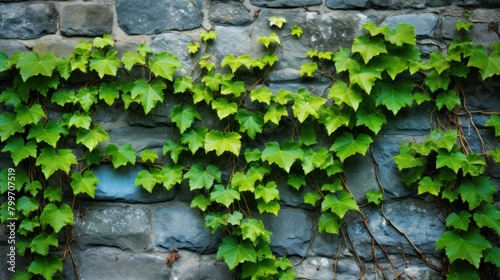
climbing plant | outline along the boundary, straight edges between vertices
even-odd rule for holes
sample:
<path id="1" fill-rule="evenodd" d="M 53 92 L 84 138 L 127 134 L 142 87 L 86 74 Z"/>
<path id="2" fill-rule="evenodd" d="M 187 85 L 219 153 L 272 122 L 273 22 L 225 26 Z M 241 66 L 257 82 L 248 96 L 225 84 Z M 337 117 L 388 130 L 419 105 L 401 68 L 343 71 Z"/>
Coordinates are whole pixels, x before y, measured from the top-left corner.
<path id="1" fill-rule="evenodd" d="M 468 146 L 459 122 L 460 110 L 466 110 L 464 93 L 460 81 L 477 74 L 484 80 L 500 73 L 500 42 L 487 47 L 477 45 L 465 34 L 471 22 L 460 22 L 457 27 L 463 36 L 452 41 L 445 50 L 433 53 L 427 58 L 417 48 L 415 31 L 411 25 L 401 24 L 394 28 L 365 23 L 362 34 L 355 38 L 351 48 L 341 48 L 334 53 L 327 50 L 310 50 L 307 54 L 311 61 L 300 66 L 300 74 L 305 80 L 321 76 L 331 80 L 331 85 L 325 92 L 311 92 L 307 89 L 273 91 L 266 86 L 267 77 L 279 61 L 284 37 L 300 38 L 303 32 L 299 25 L 287 28 L 285 17 L 269 17 L 270 34 L 256 39 L 263 49 L 262 54 L 227 55 L 218 62 L 210 47 L 217 38 L 215 31 L 202 32 L 199 39 L 189 44 L 187 50 L 195 63 L 189 75 L 181 76 L 175 71 L 183 67 L 178 59 L 169 52 L 154 53 L 149 46 L 142 44 L 134 51 L 119 56 L 109 35 L 78 43 L 70 57 L 58 57 L 52 53 L 16 52 L 10 57 L 0 51 L 0 74 L 11 82 L 4 86 L 0 95 L 3 111 L 0 115 L 1 152 L 12 158 L 13 167 L 1 171 L 1 193 L 10 197 L 1 206 L 1 220 L 18 219 L 16 252 L 28 260 L 28 269 L 16 271 L 15 279 L 29 279 L 36 276 L 51 279 L 62 271 L 64 258 L 74 256 L 71 247 L 67 245 L 62 255 L 51 250 L 59 247 L 59 236 L 62 232 L 71 240 L 78 196 L 94 197 L 99 180 L 92 171 L 93 166 L 109 163 L 114 167 L 141 164 L 146 168 L 138 173 L 134 184 L 151 192 L 156 188 L 188 187 L 193 196 L 191 207 L 203 211 L 206 229 L 223 234 L 216 256 L 221 259 L 242 278 L 261 279 L 295 279 L 293 266 L 286 256 L 274 256 L 270 247 L 271 232 L 266 229 L 261 214 L 279 215 L 281 188 L 308 189 L 303 200 L 318 210 L 318 232 L 341 235 L 347 211 L 363 212 L 345 181 L 343 162 L 356 154 L 365 154 L 384 125 L 403 108 L 424 103 L 434 103 L 439 124 L 422 143 L 403 143 L 400 153 L 394 158 L 406 184 L 417 186 L 419 194 L 428 193 L 453 203 L 445 224 L 449 228 L 437 242 L 436 249 L 444 249 L 451 265 L 440 269 L 451 278 L 466 273 L 476 278 L 481 264 L 490 262 L 499 267 L 500 249 L 491 242 L 490 234 L 500 234 L 500 211 L 493 201 L 494 186 L 488 175 L 493 161 L 500 162 L 500 148 L 490 149 L 483 145 L 481 151 L 475 152 Z M 127 109 L 140 107 L 146 117 L 160 104 L 175 99 L 170 113 L 173 129 L 162 148 L 162 156 L 150 150 L 135 151 L 129 143 L 119 146 L 109 142 L 109 134 L 93 118 L 97 103 Z M 500 135 L 500 112 L 482 112 L 491 116 L 486 125 Z M 366 193 L 367 202 L 379 205 L 384 201 L 382 185 L 381 190 Z M 286 175 L 286 186 L 274 179 Z M 215 118 L 216 122 L 208 122 L 205 115 Z"/>

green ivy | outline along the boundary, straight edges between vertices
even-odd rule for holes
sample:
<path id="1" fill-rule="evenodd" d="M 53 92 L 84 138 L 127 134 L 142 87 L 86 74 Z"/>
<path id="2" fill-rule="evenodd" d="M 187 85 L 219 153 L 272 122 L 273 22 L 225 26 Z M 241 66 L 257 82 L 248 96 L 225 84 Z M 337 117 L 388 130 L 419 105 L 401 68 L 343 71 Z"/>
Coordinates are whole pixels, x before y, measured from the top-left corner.
<path id="1" fill-rule="evenodd" d="M 464 36 L 451 42 L 444 55 L 440 52 L 432 53 L 427 59 L 417 48 L 415 31 L 411 25 L 401 24 L 393 29 L 368 23 L 363 26 L 364 32 L 355 38 L 351 48 L 341 48 L 336 52 L 310 50 L 307 54 L 311 61 L 300 66 L 300 75 L 306 77 L 324 76 L 333 80 L 326 96 L 302 88 L 294 92 L 283 89 L 273 92 L 264 85 L 269 71 L 278 62 L 283 36 L 301 37 L 303 30 L 295 25 L 285 34 L 286 18 L 274 16 L 268 19 L 273 32 L 257 39 L 267 52 L 262 57 L 227 55 L 218 65 L 212 57 L 210 45 L 218 37 L 214 31 L 201 32 L 200 41 L 189 43 L 187 51 L 197 63 L 192 70 L 197 76 L 178 76 L 175 72 L 183 66 L 175 56 L 167 52 L 154 53 L 149 46 L 141 45 L 134 51 L 119 56 L 109 35 L 78 43 L 70 57 L 57 57 L 49 52 L 41 56 L 35 52 L 15 53 L 10 57 L 0 51 L 0 72 L 13 79 L 0 95 L 0 101 L 6 109 L 0 115 L 0 138 L 4 153 L 9 154 L 16 169 L 17 214 L 21 223 L 18 230 L 17 252 L 31 261 L 26 271 L 18 271 L 14 279 L 29 279 L 38 275 L 48 280 L 62 272 L 62 258 L 51 251 L 59 246 L 57 236 L 74 223 L 73 205 L 76 195 L 94 197 L 99 180 L 91 170 L 92 166 L 110 162 L 115 167 L 142 164 L 147 168 L 139 173 L 134 183 L 150 192 L 157 188 L 171 189 L 186 182 L 193 195 L 191 206 L 203 212 L 206 229 L 225 233 L 216 255 L 242 278 L 261 279 L 295 279 L 293 265 L 287 258 L 273 255 L 270 248 L 270 233 L 258 217 L 261 213 L 279 214 L 280 188 L 308 189 L 303 201 L 319 210 L 318 231 L 338 235 L 345 225 L 344 216 L 350 211 L 363 212 L 345 184 L 342 162 L 357 154 L 365 155 L 382 127 L 403 108 L 432 102 L 439 112 L 452 111 L 464 106 L 464 98 L 459 91 L 460 80 L 478 73 L 483 80 L 500 73 L 500 42 L 489 46 L 491 52 Z M 443 271 L 452 278 L 463 273 L 477 278 L 481 263 L 489 262 L 499 267 L 499 251 L 484 234 L 486 229 L 500 235 L 500 211 L 493 202 L 494 187 L 487 173 L 489 158 L 499 163 L 500 148 L 480 154 L 473 153 L 463 144 L 461 131 L 443 126 L 432 131 L 427 139 L 420 143 L 404 143 L 399 154 L 394 159 L 406 184 L 417 186 L 419 195 L 428 193 L 453 203 L 467 205 L 449 214 L 446 220 L 448 229 L 437 242 L 436 249 L 444 249 L 451 265 Z M 103 146 L 110 136 L 93 118 L 92 110 L 98 104 L 128 108 L 134 103 L 142 107 L 144 115 L 150 114 L 169 94 L 178 95 L 182 101 L 174 105 L 170 114 L 177 137 L 166 139 L 162 151 L 165 160 L 160 163 L 158 154 L 147 149 L 138 154 L 130 144 Z M 367 192 L 367 201 L 376 205 L 383 203 L 384 194 L 382 189 Z M 209 111 L 218 117 L 218 127 L 206 126 L 201 113 Z M 486 124 L 500 136 L 500 117 L 493 112 Z M 8 168 L 1 172 L 2 194 L 7 193 Z M 7 200 L 1 207 L 1 222 L 11 217 Z M 287 174 L 287 186 L 280 186 L 272 179 L 281 174 Z M 250 70 L 257 74 L 256 80 L 252 83 L 241 73 Z M 274 132 L 290 123 L 293 127 L 266 141 Z M 470 26 L 461 22 L 456 27 L 464 33 Z M 318 142 L 316 133 L 322 134 L 327 141 Z M 224 170 L 231 172 L 229 177 L 222 176 Z M 48 114 L 56 110 L 62 114 Z"/>

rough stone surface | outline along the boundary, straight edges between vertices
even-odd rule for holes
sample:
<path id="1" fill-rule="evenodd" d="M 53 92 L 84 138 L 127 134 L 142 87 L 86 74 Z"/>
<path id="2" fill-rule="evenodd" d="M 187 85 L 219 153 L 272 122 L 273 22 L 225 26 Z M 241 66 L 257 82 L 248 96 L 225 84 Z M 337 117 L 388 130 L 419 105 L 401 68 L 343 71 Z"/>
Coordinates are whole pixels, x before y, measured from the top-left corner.
<path id="1" fill-rule="evenodd" d="M 108 6 L 98 4 L 90 3 L 85 5 L 76 4 L 64 6 L 61 13 L 61 20 L 60 24 L 61 33 L 66 36 L 101 36 L 105 34 L 110 34 L 112 30 L 113 18 L 113 14 L 111 10 Z"/>
<path id="2" fill-rule="evenodd" d="M 264 7 L 284 8 L 289 7 L 295 7 L 312 6 L 319 5 L 323 2 L 320 0 L 250 0 L 250 2 L 254 5 Z"/>
<path id="3" fill-rule="evenodd" d="M 157 34 L 169 30 L 187 30 L 196 28 L 200 26 L 202 17 L 201 12 L 202 4 L 200 0 L 188 1 L 166 0 L 146 0 L 142 1 L 128 0 L 118 0 L 116 4 L 116 11 L 118 18 L 118 23 L 122 30 L 128 34 Z"/>
<path id="4" fill-rule="evenodd" d="M 169 278 L 167 279 L 185 279 L 194 280 L 198 279 L 215 280 L 230 280 L 235 279 L 235 271 L 230 271 L 228 267 L 223 260 L 216 260 L 215 255 L 200 255 L 200 254 L 184 250 L 180 250 L 179 253 L 180 258 L 171 265 L 173 266 L 166 268 L 166 274 Z"/>
<path id="5" fill-rule="evenodd" d="M 400 15 L 388 17 L 380 24 L 385 25 L 393 28 L 402 23 L 412 24 L 415 28 L 415 32 L 417 36 L 434 37 L 436 28 L 439 20 L 439 15 L 432 13 L 426 13 L 422 14 L 414 14 Z"/>
<path id="6" fill-rule="evenodd" d="M 20 43 L 14 41 L 6 40 L 1 40 L 0 38 L 0 49 L 10 57 L 13 53 L 17 51 L 24 52 L 28 51 L 28 48 L 24 45 Z"/>
<path id="7" fill-rule="evenodd" d="M 75 233 L 75 237 L 82 250 L 94 246 L 108 246 L 120 248 L 121 250 L 134 252 L 138 253 L 152 250 L 152 241 L 150 237 L 152 228 L 151 215 L 150 211 L 146 208 L 141 206 L 131 206 L 115 207 L 111 206 L 103 209 L 91 206 L 82 206 L 79 211 L 75 213 L 75 223 L 74 227 Z"/>
<path id="8" fill-rule="evenodd" d="M 188 204 L 180 203 L 167 205 L 157 210 L 155 217 L 155 245 L 168 249 L 185 249 L 203 253 L 213 253 L 217 248 L 220 237 L 218 234 L 212 235 L 209 229 L 204 228 L 204 221 L 202 216 L 198 209 L 191 209 Z"/>
<path id="9" fill-rule="evenodd" d="M 218 25 L 234 25 L 238 26 L 247 25 L 253 22 L 253 17 L 249 11 L 240 3 L 236 2 L 212 2 L 210 9 L 209 15 L 210 21 Z"/>
<path id="10" fill-rule="evenodd" d="M 100 181 L 95 192 L 95 199 L 100 200 L 120 201 L 132 203 L 148 203 L 171 200 L 176 195 L 174 190 L 167 191 L 163 186 L 159 185 L 154 188 L 152 193 L 139 186 L 134 186 L 137 173 L 144 169 L 140 166 L 123 166 L 115 170 L 112 165 L 100 165 L 93 170 L 95 175 Z"/>
<path id="11" fill-rule="evenodd" d="M 0 38 L 9 39 L 33 39 L 38 38 L 47 34 L 53 34 L 57 32 L 58 16 L 55 6 L 51 3 L 30 4 L 20 3 L 13 3 L 11 4 L 3 4 L 0 10 Z"/>

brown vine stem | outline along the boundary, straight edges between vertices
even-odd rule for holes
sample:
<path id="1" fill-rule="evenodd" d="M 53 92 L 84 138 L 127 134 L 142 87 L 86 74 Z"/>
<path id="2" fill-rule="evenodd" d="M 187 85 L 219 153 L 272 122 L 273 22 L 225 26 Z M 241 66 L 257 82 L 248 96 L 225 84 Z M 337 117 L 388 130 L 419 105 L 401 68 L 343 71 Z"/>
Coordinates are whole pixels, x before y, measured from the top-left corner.
<path id="1" fill-rule="evenodd" d="M 345 237 L 342 235 L 339 241 L 339 242 L 335 259 L 333 263 L 333 268 L 334 278 L 332 279 L 336 280 L 337 278 L 337 270 L 338 262 L 342 245 L 344 241 Z"/>
<path id="2" fill-rule="evenodd" d="M 397 230 L 400 234 L 404 236 L 411 246 L 418 254 L 421 258 L 430 268 L 436 270 L 434 271 L 443 272 L 443 267 L 439 268 L 434 265 L 435 264 L 430 263 L 424 253 L 420 250 L 417 247 L 406 233 L 394 224 L 392 220 L 385 214 L 384 207 L 384 201 L 382 201 L 381 204 L 381 213 L 384 218 L 390 223 L 393 228 Z M 379 164 L 374 155 L 372 147 L 370 147 L 370 152 L 372 156 L 373 160 L 375 164 L 375 174 L 377 182 L 384 198 L 385 198 L 385 192 L 382 184 L 380 180 L 378 168 Z"/>
<path id="3" fill-rule="evenodd" d="M 349 235 L 347 231 L 345 233 L 344 230 L 346 229 L 342 228 L 341 231 L 342 231 L 342 235 L 345 236 L 353 251 L 356 261 L 357 262 L 360 269 L 360 272 L 359 279 L 362 280 L 365 273 L 365 268 L 362 261 L 357 252 L 353 242 Z"/>

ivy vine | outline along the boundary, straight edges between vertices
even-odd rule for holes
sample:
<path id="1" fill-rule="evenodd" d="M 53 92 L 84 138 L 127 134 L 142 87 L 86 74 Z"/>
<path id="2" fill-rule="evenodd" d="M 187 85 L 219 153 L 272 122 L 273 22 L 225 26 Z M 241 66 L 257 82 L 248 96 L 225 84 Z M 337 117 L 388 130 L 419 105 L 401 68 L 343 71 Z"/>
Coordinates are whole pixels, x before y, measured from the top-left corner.
<path id="1" fill-rule="evenodd" d="M 219 63 L 209 48 L 218 35 L 212 31 L 201 32 L 200 39 L 189 44 L 187 51 L 196 62 L 189 76 L 178 76 L 175 71 L 183 67 L 175 56 L 167 52 L 154 53 L 149 46 L 142 44 L 133 52 L 126 52 L 120 59 L 109 34 L 91 41 L 80 41 L 69 57 L 57 57 L 54 53 L 16 52 L 10 58 L 0 51 L 0 73 L 13 81 L 2 89 L 0 123 L 1 152 L 9 155 L 15 168 L 15 207 L 8 199 L 2 204 L 0 215 L 3 224 L 9 218 L 18 218 L 16 252 L 28 260 L 28 269 L 16 271 L 14 279 L 30 279 L 37 276 L 50 280 L 63 270 L 62 259 L 74 254 L 68 246 L 62 257 L 52 251 L 59 246 L 58 236 L 62 231 L 71 236 L 76 198 L 83 195 L 93 198 L 99 181 L 90 167 L 109 162 L 114 167 L 141 164 L 147 168 L 138 173 L 135 184 L 151 192 L 156 188 L 171 189 L 186 181 L 193 198 L 190 206 L 203 212 L 205 224 L 212 232 L 224 232 L 216 255 L 242 278 L 261 279 L 295 279 L 293 265 L 286 256 L 274 256 L 270 248 L 271 233 L 258 217 L 263 213 L 279 214 L 280 208 L 280 192 L 275 177 L 286 173 L 288 186 L 297 190 L 309 187 L 303 202 L 319 209 L 318 232 L 340 234 L 347 211 L 363 213 L 344 180 L 343 161 L 356 154 L 365 155 L 390 115 L 395 116 L 403 108 L 430 102 L 435 105 L 440 123 L 422 143 L 404 143 L 394 159 L 407 185 L 417 187 L 419 194 L 428 193 L 450 203 L 452 210 L 445 221 L 448 229 L 437 242 L 436 249 L 444 249 L 451 266 L 440 268 L 451 280 L 467 274 L 470 279 L 479 279 L 478 271 L 485 262 L 500 267 L 500 249 L 491 240 L 491 234 L 500 235 L 500 211 L 493 201 L 495 188 L 489 176 L 491 161 L 500 162 L 500 148 L 473 152 L 463 135 L 458 113 L 467 109 L 460 81 L 477 74 L 484 80 L 500 73 L 500 41 L 488 47 L 474 44 L 467 32 L 472 23 L 464 21 L 456 25 L 462 36 L 454 40 L 445 49 L 425 57 L 417 48 L 415 31 L 411 25 L 401 24 L 394 28 L 367 23 L 363 26 L 364 32 L 355 38 L 351 48 L 341 48 L 336 52 L 310 50 L 307 54 L 311 61 L 300 66 L 300 75 L 305 78 L 323 76 L 331 80 L 328 92 L 314 93 L 302 88 L 294 92 L 284 89 L 274 92 L 264 85 L 269 73 L 280 59 L 278 55 L 284 36 L 300 37 L 303 31 L 296 25 L 286 29 L 286 18 L 272 16 L 269 20 L 272 32 L 258 39 L 266 53 L 259 57 L 249 54 L 225 56 Z M 174 105 L 170 115 L 175 130 L 162 148 L 163 160 L 153 151 L 145 150 L 138 154 L 129 143 L 119 146 L 112 143 L 106 130 L 93 120 L 92 110 L 98 104 L 124 107 L 141 106 L 145 115 L 150 114 L 166 95 L 177 95 L 180 102 Z M 500 112 L 482 112 L 490 117 L 486 124 L 500 137 Z M 0 178 L 2 195 L 11 192 L 9 181 L 12 169 L 4 168 Z M 382 189 L 365 194 L 368 202 L 379 205 L 385 201 Z M 212 126 L 205 123 L 201 112 L 212 112 L 219 122 Z M 249 69 L 256 74 L 255 80 L 243 79 Z M 446 123 L 441 116 L 449 116 Z"/>

